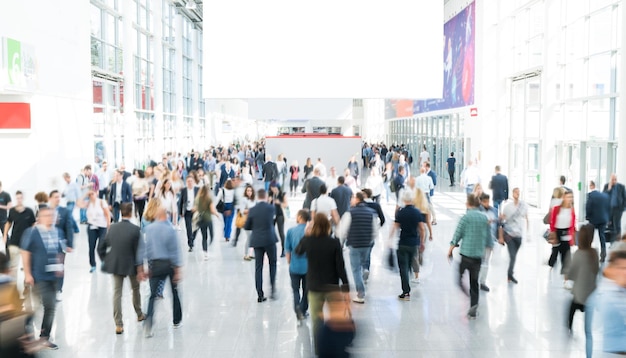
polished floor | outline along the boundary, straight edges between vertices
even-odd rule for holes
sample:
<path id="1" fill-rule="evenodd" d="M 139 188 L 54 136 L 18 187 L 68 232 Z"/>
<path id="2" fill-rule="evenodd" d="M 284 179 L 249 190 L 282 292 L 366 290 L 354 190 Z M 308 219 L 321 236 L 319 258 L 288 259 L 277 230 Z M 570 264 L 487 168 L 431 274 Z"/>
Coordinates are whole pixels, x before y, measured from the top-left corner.
<path id="1" fill-rule="evenodd" d="M 455 263 L 447 263 L 446 252 L 458 218 L 465 210 L 463 194 L 457 191 L 437 193 L 434 199 L 438 222 L 434 229 L 434 240 L 428 243 L 419 284 L 413 284 L 412 299 L 407 303 L 396 298 L 401 292 L 399 275 L 385 268 L 383 263 L 389 227 L 385 226 L 373 252 L 372 270 L 367 288 L 365 305 L 352 304 L 352 312 L 357 325 L 357 337 L 351 350 L 355 357 L 584 357 L 584 339 L 582 315 L 575 317 L 573 337 L 568 335 L 564 321 L 572 294 L 563 288 L 561 277 L 545 265 L 550 249 L 540 236 L 543 229 L 540 212 L 532 212 L 529 234 L 523 242 L 518 259 L 516 273 L 519 285 L 507 284 L 508 252 L 498 245 L 494 253 L 487 282 L 492 292 L 481 292 L 478 319 L 469 321 L 466 317 L 469 300 L 454 283 Z M 277 276 L 278 300 L 257 303 L 254 285 L 254 262 L 243 261 L 243 243 L 234 248 L 223 240 L 217 223 L 215 240 L 209 249 L 209 260 L 204 262 L 201 249 L 187 253 L 184 231 L 180 231 L 181 245 L 185 262 L 180 290 L 183 310 L 183 327 L 173 329 L 170 288 L 165 289 L 165 298 L 156 304 L 154 337 L 146 339 L 132 309 L 128 283 L 125 287 L 123 300 L 125 333 L 116 336 L 112 310 L 112 278 L 103 272 L 89 273 L 86 233 L 81 232 L 76 240 L 76 250 L 66 258 L 67 272 L 62 302 L 58 303 L 55 323 L 52 335 L 60 350 L 43 352 L 42 357 L 312 357 L 310 320 L 300 327 L 293 312 L 288 266 L 284 258 L 279 259 Z M 302 194 L 291 200 L 291 213 L 295 213 L 302 203 Z M 146 310 L 149 290 L 146 283 L 142 283 L 142 302 Z M 393 204 L 383 205 L 390 219 L 393 213 Z M 346 250 L 345 256 L 350 281 L 349 257 Z M 293 217 L 286 226 L 294 225 Z M 40 313 L 35 322 L 40 323 Z"/>

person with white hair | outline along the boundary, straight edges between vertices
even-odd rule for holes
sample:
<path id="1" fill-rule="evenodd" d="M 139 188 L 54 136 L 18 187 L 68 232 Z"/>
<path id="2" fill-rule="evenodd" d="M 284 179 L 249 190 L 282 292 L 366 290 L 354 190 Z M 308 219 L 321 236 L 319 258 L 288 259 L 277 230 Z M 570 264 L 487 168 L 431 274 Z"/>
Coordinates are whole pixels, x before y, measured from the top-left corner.
<path id="1" fill-rule="evenodd" d="M 412 259 L 416 256 L 418 249 L 423 252 L 424 248 L 425 233 L 424 229 L 425 219 L 424 215 L 413 205 L 414 193 L 410 191 L 404 191 L 400 199 L 404 202 L 405 206 L 396 212 L 395 221 L 390 233 L 390 237 L 394 236 L 396 230 L 400 229 L 400 238 L 398 243 L 397 256 L 399 271 L 401 280 L 402 292 L 397 298 L 406 301 L 410 300 L 410 293 L 411 289 L 409 279 L 409 272 Z"/>

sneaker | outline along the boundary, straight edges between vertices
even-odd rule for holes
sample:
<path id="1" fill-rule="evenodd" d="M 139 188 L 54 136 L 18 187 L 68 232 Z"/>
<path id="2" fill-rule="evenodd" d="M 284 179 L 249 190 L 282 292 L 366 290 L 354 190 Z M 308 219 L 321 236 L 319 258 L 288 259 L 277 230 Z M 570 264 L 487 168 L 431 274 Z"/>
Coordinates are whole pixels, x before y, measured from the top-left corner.
<path id="1" fill-rule="evenodd" d="M 267 301 L 267 297 L 263 296 L 262 297 L 258 297 L 257 300 L 258 303 L 261 303 Z"/>
<path id="2" fill-rule="evenodd" d="M 247 255 L 242 258 L 246 261 L 251 261 L 252 259 L 252 257 Z"/>
<path id="3" fill-rule="evenodd" d="M 147 326 L 145 326 L 144 330 L 144 334 L 146 338 L 150 338 L 154 335 L 151 327 Z"/>
<path id="4" fill-rule="evenodd" d="M 368 271 L 370 270 L 365 269 L 363 272 L 363 281 L 366 282 L 368 280 L 370 272 Z"/>
<path id="5" fill-rule="evenodd" d="M 397 297 L 401 300 L 408 301 L 410 301 L 410 293 L 406 292 L 408 293 L 403 293 Z"/>
<path id="6" fill-rule="evenodd" d="M 364 298 L 356 297 L 351 300 L 356 303 L 363 304 L 365 303 L 365 299 Z"/>
<path id="7" fill-rule="evenodd" d="M 410 280 L 412 281 L 410 282 L 418 284 L 420 283 L 420 279 L 416 277 Z"/>
<path id="8" fill-rule="evenodd" d="M 512 276 L 508 278 L 508 282 L 511 283 L 518 284 L 518 281 Z"/>
<path id="9" fill-rule="evenodd" d="M 176 329 L 181 328 L 182 326 L 182 320 L 181 322 L 175 323 L 173 324 L 173 328 Z"/>
<path id="10" fill-rule="evenodd" d="M 96 271 L 96 267 L 94 266 L 91 267 L 89 272 L 92 273 Z"/>
<path id="11" fill-rule="evenodd" d="M 188 252 L 193 252 L 193 247 L 189 247 Z"/>
<path id="12" fill-rule="evenodd" d="M 573 283 L 572 283 L 573 281 L 566 280 L 563 285 L 564 289 L 568 290 L 572 290 L 573 288 Z"/>
<path id="13" fill-rule="evenodd" d="M 204 260 L 207 261 L 209 260 L 209 256 L 207 252 L 205 252 L 204 255 Z"/>
<path id="14" fill-rule="evenodd" d="M 58 350 L 58 345 L 55 344 L 49 341 L 48 339 L 44 338 L 40 338 L 40 345 L 43 349 L 54 350 Z"/>
<path id="15" fill-rule="evenodd" d="M 56 300 L 57 302 L 61 302 L 62 300 L 62 292 L 58 291 L 56 294 Z"/>
<path id="16" fill-rule="evenodd" d="M 487 292 L 491 292 L 490 291 L 489 287 L 484 284 L 481 284 L 480 286 L 480 290 Z"/>
<path id="17" fill-rule="evenodd" d="M 118 335 L 123 333 L 124 331 L 123 326 L 116 326 L 116 328 L 115 333 L 118 334 Z"/>

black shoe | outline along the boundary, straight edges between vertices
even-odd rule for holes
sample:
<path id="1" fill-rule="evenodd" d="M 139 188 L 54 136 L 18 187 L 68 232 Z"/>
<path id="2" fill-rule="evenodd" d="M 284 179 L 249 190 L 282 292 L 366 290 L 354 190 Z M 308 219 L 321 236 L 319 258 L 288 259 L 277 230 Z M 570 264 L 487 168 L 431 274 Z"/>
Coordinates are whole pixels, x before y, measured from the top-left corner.
<path id="1" fill-rule="evenodd" d="M 508 282 L 516 284 L 518 284 L 518 282 L 515 278 L 511 276 L 511 277 L 508 278 Z"/>
<path id="2" fill-rule="evenodd" d="M 192 252 L 193 251 L 193 247 L 189 247 L 188 252 Z"/>
<path id="3" fill-rule="evenodd" d="M 284 252 L 280 254 L 282 255 L 279 257 L 285 257 L 285 253 Z"/>
<path id="4" fill-rule="evenodd" d="M 473 305 L 469 310 L 467 315 L 469 319 L 475 319 L 477 316 L 477 311 L 478 305 Z"/>
<path id="5" fill-rule="evenodd" d="M 489 287 L 484 284 L 481 284 L 480 286 L 480 290 L 487 292 L 491 292 L 490 291 Z"/>
<path id="6" fill-rule="evenodd" d="M 401 300 L 408 301 L 410 300 L 410 293 L 406 292 L 408 293 L 403 293 L 397 297 Z"/>
<path id="7" fill-rule="evenodd" d="M 267 297 L 261 296 L 262 297 L 258 297 L 257 300 L 258 303 L 263 303 L 261 302 L 267 301 Z"/>

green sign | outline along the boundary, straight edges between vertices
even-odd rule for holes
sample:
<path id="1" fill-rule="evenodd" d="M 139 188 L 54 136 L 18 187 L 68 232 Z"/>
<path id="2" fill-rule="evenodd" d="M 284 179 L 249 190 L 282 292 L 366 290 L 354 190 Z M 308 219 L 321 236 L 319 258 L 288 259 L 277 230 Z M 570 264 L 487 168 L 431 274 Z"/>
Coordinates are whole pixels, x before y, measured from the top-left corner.
<path id="1" fill-rule="evenodd" d="M 19 41 L 8 38 L 6 38 L 6 57 L 8 74 L 9 80 L 9 84 L 13 85 L 17 85 L 21 84 L 23 75 L 22 67 L 21 48 L 21 42 Z"/>

